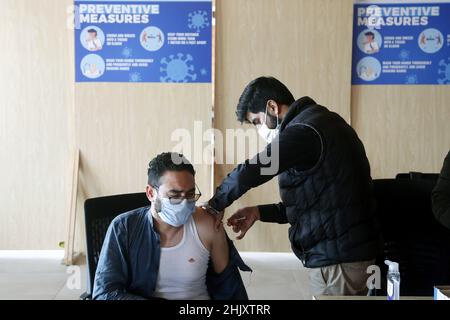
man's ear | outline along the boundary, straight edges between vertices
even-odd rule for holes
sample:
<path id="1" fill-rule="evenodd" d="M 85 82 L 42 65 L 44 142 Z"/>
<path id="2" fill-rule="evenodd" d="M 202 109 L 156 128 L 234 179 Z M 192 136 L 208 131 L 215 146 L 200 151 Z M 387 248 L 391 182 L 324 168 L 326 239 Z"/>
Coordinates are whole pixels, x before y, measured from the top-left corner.
<path id="1" fill-rule="evenodd" d="M 267 105 L 267 109 L 270 114 L 270 115 L 275 116 L 279 115 L 281 110 L 277 103 L 273 100 L 268 100 Z"/>
<path id="2" fill-rule="evenodd" d="M 155 200 L 156 196 L 156 191 L 152 186 L 148 185 L 146 187 L 146 194 L 149 201 L 152 202 Z"/>

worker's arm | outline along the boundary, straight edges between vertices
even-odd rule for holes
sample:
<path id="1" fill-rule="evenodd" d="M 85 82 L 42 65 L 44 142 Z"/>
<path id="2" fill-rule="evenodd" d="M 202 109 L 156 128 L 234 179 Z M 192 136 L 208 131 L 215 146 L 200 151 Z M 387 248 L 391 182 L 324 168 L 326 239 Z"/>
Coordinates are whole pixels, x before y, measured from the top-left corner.
<path id="1" fill-rule="evenodd" d="M 434 214 L 436 218 L 441 224 L 450 229 L 450 151 L 446 158 L 439 178 L 437 184 L 432 193 L 432 205 Z"/>
<path id="2" fill-rule="evenodd" d="M 286 209 L 283 203 L 281 202 L 277 204 L 259 205 L 258 208 L 260 216 L 260 220 L 264 222 L 270 222 L 283 224 L 288 222 L 287 219 L 286 213 Z"/>
<path id="3" fill-rule="evenodd" d="M 252 188 L 259 186 L 270 180 L 275 176 L 288 169 L 294 167 L 301 171 L 307 170 L 313 167 L 319 160 L 322 149 L 321 141 L 319 136 L 312 128 L 301 125 L 296 125 L 287 128 L 281 132 L 279 136 L 260 153 L 253 158 L 237 166 L 224 180 L 221 185 L 217 188 L 214 197 L 208 202 L 212 207 L 219 211 L 223 210 Z M 273 212 L 267 216 L 275 216 L 283 213 L 276 210 L 280 207 L 272 207 L 272 209 L 268 208 L 266 212 Z M 272 160 L 268 163 L 264 163 L 267 158 Z M 269 173 L 267 170 L 272 167 Z"/>

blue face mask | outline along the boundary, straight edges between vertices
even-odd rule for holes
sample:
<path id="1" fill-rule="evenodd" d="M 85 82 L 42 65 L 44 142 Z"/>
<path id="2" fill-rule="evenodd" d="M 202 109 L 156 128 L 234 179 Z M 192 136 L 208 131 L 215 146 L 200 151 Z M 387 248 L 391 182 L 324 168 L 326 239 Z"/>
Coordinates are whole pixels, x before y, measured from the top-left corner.
<path id="1" fill-rule="evenodd" d="M 174 227 L 179 227 L 187 223 L 189 219 L 193 214 L 195 210 L 195 206 L 196 202 L 194 201 L 183 200 L 180 204 L 171 204 L 169 198 L 161 198 L 161 207 L 160 212 L 158 212 L 159 217 L 166 223 Z"/>

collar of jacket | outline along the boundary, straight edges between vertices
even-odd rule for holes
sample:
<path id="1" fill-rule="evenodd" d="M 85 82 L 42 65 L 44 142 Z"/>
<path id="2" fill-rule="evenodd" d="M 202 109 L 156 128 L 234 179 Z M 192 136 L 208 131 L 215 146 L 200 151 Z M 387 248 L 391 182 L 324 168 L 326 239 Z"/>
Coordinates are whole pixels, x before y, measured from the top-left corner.
<path id="1" fill-rule="evenodd" d="M 305 96 L 296 101 L 290 106 L 288 111 L 286 115 L 281 124 L 280 131 L 284 130 L 285 127 L 297 116 L 302 112 L 309 106 L 314 105 L 316 105 L 316 102 L 311 98 L 307 96 Z"/>

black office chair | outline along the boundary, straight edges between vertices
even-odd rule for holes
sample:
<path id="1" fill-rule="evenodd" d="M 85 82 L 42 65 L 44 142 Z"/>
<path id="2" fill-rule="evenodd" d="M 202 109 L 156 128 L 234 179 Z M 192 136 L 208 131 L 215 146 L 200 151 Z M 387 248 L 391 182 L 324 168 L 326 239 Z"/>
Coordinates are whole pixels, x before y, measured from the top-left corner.
<path id="1" fill-rule="evenodd" d="M 387 267 L 384 263 L 385 258 L 396 262 L 400 264 L 401 281 L 401 295 L 408 296 L 433 296 L 433 285 L 450 284 L 450 231 L 437 222 L 433 214 L 431 206 L 431 193 L 439 174 L 427 174 L 411 173 L 409 174 L 399 174 L 396 179 L 374 180 L 375 195 L 377 200 L 377 214 L 379 219 L 384 240 L 384 253 L 378 257 L 377 264 L 380 268 L 382 273 L 382 290 L 377 291 L 376 295 L 386 295 L 386 279 Z"/>
<path id="2" fill-rule="evenodd" d="M 87 199 L 84 204 L 85 216 L 87 267 L 87 275 L 88 283 L 86 292 L 80 296 L 80 299 L 85 300 L 91 299 L 95 273 L 101 250 L 108 227 L 113 219 L 120 214 L 131 210 L 150 205 L 145 193 L 136 193 L 132 194 L 128 194 Z"/>
<path id="3" fill-rule="evenodd" d="M 422 180 L 424 180 L 434 184 L 435 185 L 439 177 L 439 174 L 435 173 L 427 173 L 415 172 L 412 172 L 408 173 L 400 173 L 396 175 L 396 179 L 418 180 L 424 181 Z"/>

